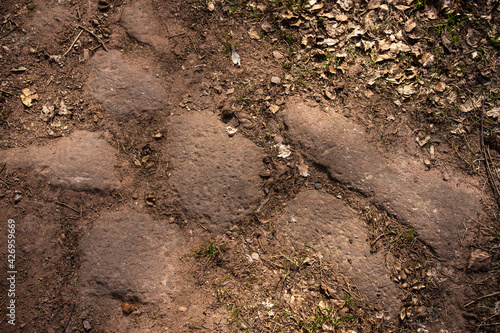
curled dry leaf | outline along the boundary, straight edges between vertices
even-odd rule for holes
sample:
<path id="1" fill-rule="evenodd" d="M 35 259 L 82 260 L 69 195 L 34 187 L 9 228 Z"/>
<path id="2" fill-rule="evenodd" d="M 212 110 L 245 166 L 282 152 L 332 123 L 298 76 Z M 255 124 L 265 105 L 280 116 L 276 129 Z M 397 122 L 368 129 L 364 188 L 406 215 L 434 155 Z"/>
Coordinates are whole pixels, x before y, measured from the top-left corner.
<path id="1" fill-rule="evenodd" d="M 305 163 L 304 159 L 301 157 L 299 157 L 299 161 L 296 166 L 297 166 L 299 173 L 302 177 L 307 177 L 310 175 L 308 170 L 308 166 Z"/>
<path id="2" fill-rule="evenodd" d="M 444 82 L 440 82 L 438 83 L 437 83 L 434 89 L 436 91 L 441 93 L 445 91 L 446 89 L 446 84 Z"/>
<path id="3" fill-rule="evenodd" d="M 234 46 L 232 44 L 231 46 L 231 58 L 233 62 L 234 65 L 241 66 L 240 56 L 238 54 L 235 50 Z"/>
<path id="4" fill-rule="evenodd" d="M 499 118 L 500 114 L 500 107 L 496 107 L 498 108 L 494 108 L 486 113 L 487 116 L 490 117 L 497 119 Z"/>
<path id="5" fill-rule="evenodd" d="M 32 106 L 32 102 L 39 99 L 38 93 L 37 95 L 36 92 L 31 90 L 30 88 L 26 88 L 22 90 L 22 93 L 20 97 L 22 102 L 25 106 L 30 107 Z"/>

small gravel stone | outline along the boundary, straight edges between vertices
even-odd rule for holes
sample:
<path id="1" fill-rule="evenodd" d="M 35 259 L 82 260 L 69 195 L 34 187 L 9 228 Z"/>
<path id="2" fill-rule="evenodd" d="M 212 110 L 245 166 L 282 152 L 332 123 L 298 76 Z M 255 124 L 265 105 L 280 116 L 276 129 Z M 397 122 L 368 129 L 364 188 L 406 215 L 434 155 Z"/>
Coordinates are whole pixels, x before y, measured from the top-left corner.
<path id="1" fill-rule="evenodd" d="M 271 83 L 277 85 L 281 84 L 281 78 L 276 76 L 273 76 L 271 79 Z"/>
<path id="2" fill-rule="evenodd" d="M 90 331 L 92 328 L 91 323 L 90 325 L 89 321 L 85 320 L 83 322 L 83 326 L 86 331 Z"/>

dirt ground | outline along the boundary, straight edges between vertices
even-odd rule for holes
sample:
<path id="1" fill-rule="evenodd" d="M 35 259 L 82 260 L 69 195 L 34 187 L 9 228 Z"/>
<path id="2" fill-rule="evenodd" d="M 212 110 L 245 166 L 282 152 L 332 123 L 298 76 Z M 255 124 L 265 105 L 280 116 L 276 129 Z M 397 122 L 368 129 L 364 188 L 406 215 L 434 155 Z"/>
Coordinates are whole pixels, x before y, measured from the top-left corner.
<path id="1" fill-rule="evenodd" d="M 350 0 L 233 0 L 137 0 L 132 2 L 113 0 L 5 0 L 0 3 L 0 263 L 0 332 L 498 332 L 500 328 L 500 223 L 498 213 L 500 177 L 500 1 Z"/>

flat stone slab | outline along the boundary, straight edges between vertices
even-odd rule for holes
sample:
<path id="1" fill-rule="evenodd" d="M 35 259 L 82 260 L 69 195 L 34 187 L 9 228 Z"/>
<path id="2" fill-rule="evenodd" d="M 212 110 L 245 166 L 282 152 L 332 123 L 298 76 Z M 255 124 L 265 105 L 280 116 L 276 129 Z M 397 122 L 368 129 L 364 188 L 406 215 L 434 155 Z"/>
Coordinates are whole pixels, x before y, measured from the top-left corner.
<path id="1" fill-rule="evenodd" d="M 216 116 L 209 112 L 189 112 L 173 118 L 169 131 L 171 139 L 168 149 L 171 153 L 173 170 L 171 180 L 171 184 L 178 194 L 182 206 L 188 211 L 204 218 L 214 230 L 223 231 L 230 223 L 240 220 L 255 209 L 258 199 L 264 194 L 260 188 L 261 180 L 258 174 L 262 167 L 263 154 L 259 147 L 238 133 L 230 139 L 224 125 Z"/>
<path id="2" fill-rule="evenodd" d="M 356 283 L 359 289 L 369 300 L 371 304 L 378 305 L 382 309 L 386 311 L 395 319 L 401 304 L 398 298 L 399 290 L 391 280 L 389 273 L 385 267 L 385 259 L 382 253 L 370 253 L 370 246 L 368 242 L 368 232 L 363 221 L 359 219 L 355 211 L 348 207 L 340 200 L 326 193 L 314 190 L 300 192 L 289 205 L 285 212 L 280 218 L 279 223 L 280 229 L 286 233 L 294 244 L 301 246 L 307 245 L 322 253 L 326 262 L 332 263 Z"/>
<path id="3" fill-rule="evenodd" d="M 173 17 L 159 17 L 158 12 L 150 2 L 133 2 L 123 10 L 121 18 L 121 23 L 129 36 L 141 43 L 150 45 L 158 52 L 165 54 L 169 53 L 173 46 L 168 36 L 174 36 L 185 31 L 177 20 Z M 170 10 L 161 12 L 170 13 Z M 156 4 L 160 7 L 161 3 Z"/>
<path id="4" fill-rule="evenodd" d="M 463 185 L 443 181 L 441 176 L 431 170 L 427 172 L 408 159 L 398 164 L 382 156 L 374 145 L 368 141 L 365 131 L 358 125 L 332 110 L 324 110 L 317 106 L 310 106 L 299 100 L 291 100 L 287 105 L 284 117 L 285 122 L 289 129 L 290 136 L 303 150 L 307 156 L 315 162 L 326 167 L 331 177 L 371 197 L 374 203 L 382 207 L 389 213 L 410 224 L 416 231 L 421 240 L 425 242 L 443 258 L 456 258 L 458 245 L 457 240 L 458 230 L 472 219 L 476 218 L 481 211 L 480 201 L 474 190 Z"/>
<path id="5" fill-rule="evenodd" d="M 164 89 L 159 80 L 155 78 L 139 67 L 126 61 L 119 51 L 113 51 L 107 52 L 103 51 L 98 53 L 90 60 L 91 74 L 88 82 L 86 85 L 86 93 L 103 107 L 107 111 L 114 115 L 119 119 L 123 119 L 132 114 L 136 114 L 142 112 L 152 112 L 163 109 L 168 97 Z"/>
<path id="6" fill-rule="evenodd" d="M 176 251 L 182 244 L 181 237 L 177 225 L 170 224 L 166 221 L 155 221 L 148 215 L 139 213 L 129 208 L 123 208 L 118 211 L 104 213 L 93 225 L 90 231 L 81 241 L 81 257 L 80 286 L 83 297 L 94 296 L 107 296 L 124 300 L 130 300 L 142 302 L 158 302 L 163 303 L 171 300 L 171 295 L 180 288 L 182 276 L 179 272 Z"/>
<path id="7" fill-rule="evenodd" d="M 98 132 L 76 131 L 69 136 L 61 139 L 54 144 L 40 147 L 32 146 L 26 149 L 12 149 L 0 152 L 0 159 L 6 162 L 10 168 L 31 168 L 37 170 L 37 176 L 45 177 L 52 185 L 68 188 L 78 191 L 87 190 L 106 190 L 118 187 L 118 182 L 114 167 L 116 160 L 116 151 Z"/>

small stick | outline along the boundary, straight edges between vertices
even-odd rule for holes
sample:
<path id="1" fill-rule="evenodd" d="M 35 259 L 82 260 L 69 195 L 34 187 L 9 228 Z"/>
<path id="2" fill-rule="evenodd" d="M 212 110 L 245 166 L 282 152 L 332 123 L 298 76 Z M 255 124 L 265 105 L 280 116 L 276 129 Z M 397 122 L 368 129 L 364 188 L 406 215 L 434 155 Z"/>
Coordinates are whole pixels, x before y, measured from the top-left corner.
<path id="1" fill-rule="evenodd" d="M 70 315 L 63 331 L 64 332 L 66 332 L 66 330 L 71 320 L 75 306 L 75 304 L 73 304 L 70 314 Z"/>
<path id="2" fill-rule="evenodd" d="M 500 295 L 500 291 L 496 291 L 498 292 L 494 292 L 494 293 L 482 296 L 464 305 L 464 307 L 467 307 L 472 304 L 480 300 L 491 297 L 498 295 Z"/>
<path id="3" fill-rule="evenodd" d="M 72 210 L 77 213 L 80 213 L 80 211 L 62 202 L 56 202 L 56 204 L 63 206 Z"/>
<path id="4" fill-rule="evenodd" d="M 93 36 L 95 38 L 100 42 L 106 52 L 110 52 L 109 51 L 102 40 L 93 32 L 80 25 L 77 26 Z"/>
<path id="5" fill-rule="evenodd" d="M 63 57 L 65 57 L 70 51 L 73 47 L 84 31 L 85 30 L 80 30 L 80 32 L 79 33 L 70 46 L 67 50 L 62 56 Z"/>
<path id="6" fill-rule="evenodd" d="M 500 191 L 495 181 L 490 165 L 488 155 L 488 151 L 486 148 L 484 138 L 484 112 L 486 97 L 486 92 L 483 97 L 482 105 L 481 110 L 480 144 L 480 148 L 485 160 L 486 171 L 488 178 L 496 196 L 497 202 L 500 202 Z"/>

